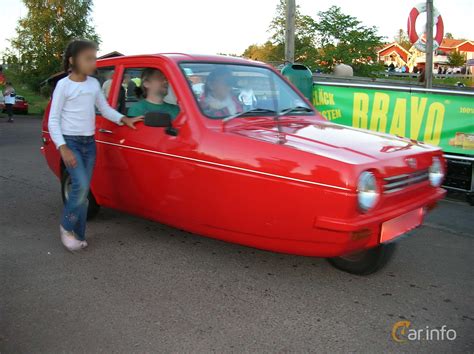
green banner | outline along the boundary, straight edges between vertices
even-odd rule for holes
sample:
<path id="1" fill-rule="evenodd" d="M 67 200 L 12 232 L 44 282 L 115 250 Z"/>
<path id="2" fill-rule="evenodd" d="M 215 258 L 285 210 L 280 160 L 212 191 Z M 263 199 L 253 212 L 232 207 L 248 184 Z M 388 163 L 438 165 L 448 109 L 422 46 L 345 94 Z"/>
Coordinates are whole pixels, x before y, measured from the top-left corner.
<path id="1" fill-rule="evenodd" d="M 336 123 L 410 138 L 441 147 L 445 152 L 474 155 L 474 96 L 468 96 L 432 93 L 403 92 L 399 91 L 373 88 L 343 87 L 320 84 L 313 85 L 313 104 L 327 119 Z"/>

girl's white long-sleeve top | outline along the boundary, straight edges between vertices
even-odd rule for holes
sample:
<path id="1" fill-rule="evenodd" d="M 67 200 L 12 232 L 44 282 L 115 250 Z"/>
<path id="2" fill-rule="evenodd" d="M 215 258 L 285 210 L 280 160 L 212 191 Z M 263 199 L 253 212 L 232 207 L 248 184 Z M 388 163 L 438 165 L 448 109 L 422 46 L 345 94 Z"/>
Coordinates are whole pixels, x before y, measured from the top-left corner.
<path id="1" fill-rule="evenodd" d="M 95 105 L 104 117 L 120 125 L 122 124 L 120 121 L 123 115 L 110 107 L 102 91 L 98 80 L 92 77 L 87 77 L 86 81 L 77 82 L 66 77 L 58 81 L 54 91 L 49 116 L 48 127 L 50 135 L 57 148 L 66 143 L 62 135 L 87 136 L 95 135 Z"/>

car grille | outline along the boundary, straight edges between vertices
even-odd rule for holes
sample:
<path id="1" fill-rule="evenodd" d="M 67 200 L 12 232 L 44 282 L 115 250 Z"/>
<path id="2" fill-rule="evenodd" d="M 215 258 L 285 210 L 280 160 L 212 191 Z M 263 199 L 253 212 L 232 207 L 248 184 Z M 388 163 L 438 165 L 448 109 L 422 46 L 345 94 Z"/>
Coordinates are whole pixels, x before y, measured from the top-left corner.
<path id="1" fill-rule="evenodd" d="M 429 173 L 428 168 L 424 170 L 416 171 L 411 173 L 398 175 L 384 178 L 384 182 L 383 189 L 384 193 L 392 193 L 403 189 L 409 186 L 426 181 L 428 181 L 429 177 Z"/>

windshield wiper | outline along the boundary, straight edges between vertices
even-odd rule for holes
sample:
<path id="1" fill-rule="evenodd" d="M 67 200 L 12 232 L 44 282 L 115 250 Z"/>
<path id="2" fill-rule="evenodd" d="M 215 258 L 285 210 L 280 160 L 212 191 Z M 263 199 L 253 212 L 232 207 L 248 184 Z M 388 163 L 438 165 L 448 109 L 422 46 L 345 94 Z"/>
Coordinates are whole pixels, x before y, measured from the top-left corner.
<path id="1" fill-rule="evenodd" d="M 281 132 L 282 134 L 282 129 L 279 123 L 282 116 L 292 113 L 299 112 L 312 112 L 314 111 L 310 108 L 305 106 L 293 106 L 279 111 L 278 114 L 275 115 L 274 120 L 277 124 L 277 128 L 280 134 Z"/>
<path id="2" fill-rule="evenodd" d="M 254 109 L 247 110 L 225 118 L 222 120 L 224 124 L 236 118 L 243 117 L 249 114 L 260 113 L 271 113 L 275 114 L 277 112 L 275 111 L 270 109 L 262 108 L 252 108 Z"/>
<path id="3" fill-rule="evenodd" d="M 293 106 L 295 107 L 290 107 L 282 110 L 278 112 L 277 116 L 274 118 L 277 119 L 281 117 L 281 116 L 286 115 L 291 113 L 302 112 L 312 112 L 314 111 L 310 108 L 305 106 Z"/>

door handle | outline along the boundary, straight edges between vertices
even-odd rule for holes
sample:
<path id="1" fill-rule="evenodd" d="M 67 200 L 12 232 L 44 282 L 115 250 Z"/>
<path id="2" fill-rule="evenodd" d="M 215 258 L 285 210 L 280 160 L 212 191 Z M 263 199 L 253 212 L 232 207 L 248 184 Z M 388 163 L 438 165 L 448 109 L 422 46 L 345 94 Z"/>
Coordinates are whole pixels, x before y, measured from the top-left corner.
<path id="1" fill-rule="evenodd" d="M 102 128 L 98 130 L 101 134 L 102 133 L 113 134 L 113 131 L 105 129 L 102 129 Z"/>

